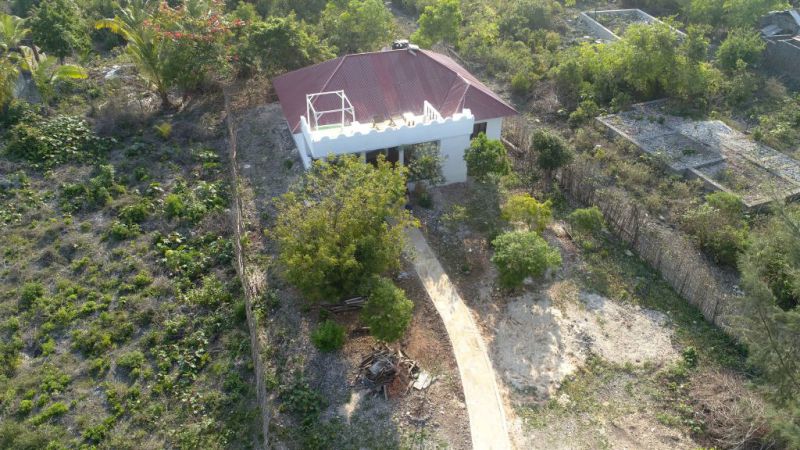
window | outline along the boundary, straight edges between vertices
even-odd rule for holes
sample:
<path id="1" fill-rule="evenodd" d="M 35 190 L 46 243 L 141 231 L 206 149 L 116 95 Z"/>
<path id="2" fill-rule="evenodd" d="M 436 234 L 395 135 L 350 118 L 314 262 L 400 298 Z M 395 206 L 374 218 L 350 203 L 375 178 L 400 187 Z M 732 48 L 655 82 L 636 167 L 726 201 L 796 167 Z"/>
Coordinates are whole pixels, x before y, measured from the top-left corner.
<path id="1" fill-rule="evenodd" d="M 487 123 L 485 122 L 479 122 L 481 123 L 476 123 L 474 124 L 472 133 L 470 137 L 471 140 L 477 137 L 479 133 L 483 133 L 485 134 L 487 130 Z"/>
<path id="2" fill-rule="evenodd" d="M 368 151 L 365 155 L 365 161 L 368 163 L 375 165 L 377 164 L 378 155 L 384 154 L 385 156 L 385 151 L 386 150 L 382 149 L 380 150 Z"/>

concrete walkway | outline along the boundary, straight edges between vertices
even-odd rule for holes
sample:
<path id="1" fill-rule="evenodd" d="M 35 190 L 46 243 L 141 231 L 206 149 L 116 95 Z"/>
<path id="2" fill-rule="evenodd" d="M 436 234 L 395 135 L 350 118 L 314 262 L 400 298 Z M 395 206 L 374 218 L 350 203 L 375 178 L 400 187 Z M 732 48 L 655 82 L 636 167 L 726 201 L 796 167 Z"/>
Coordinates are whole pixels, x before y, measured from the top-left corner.
<path id="1" fill-rule="evenodd" d="M 511 449 L 503 405 L 492 365 L 484 342 L 471 313 L 457 292 L 421 233 L 418 229 L 408 229 L 406 233 L 410 244 L 414 267 L 443 321 L 450 339 L 459 370 L 469 417 L 473 448 L 478 450 L 491 449 Z"/>

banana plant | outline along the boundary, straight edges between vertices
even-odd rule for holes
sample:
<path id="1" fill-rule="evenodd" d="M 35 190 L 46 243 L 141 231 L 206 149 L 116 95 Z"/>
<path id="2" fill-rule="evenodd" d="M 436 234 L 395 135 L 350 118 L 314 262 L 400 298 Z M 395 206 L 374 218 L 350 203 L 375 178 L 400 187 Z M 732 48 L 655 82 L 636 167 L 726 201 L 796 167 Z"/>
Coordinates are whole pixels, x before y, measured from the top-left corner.
<path id="1" fill-rule="evenodd" d="M 35 63 L 27 67 L 45 103 L 49 102 L 53 98 L 54 90 L 54 84 L 59 81 L 66 80 L 78 80 L 87 78 L 87 73 L 85 69 L 77 65 L 68 64 L 58 65 L 56 58 L 44 57 L 37 62 L 28 58 L 28 62 Z"/>

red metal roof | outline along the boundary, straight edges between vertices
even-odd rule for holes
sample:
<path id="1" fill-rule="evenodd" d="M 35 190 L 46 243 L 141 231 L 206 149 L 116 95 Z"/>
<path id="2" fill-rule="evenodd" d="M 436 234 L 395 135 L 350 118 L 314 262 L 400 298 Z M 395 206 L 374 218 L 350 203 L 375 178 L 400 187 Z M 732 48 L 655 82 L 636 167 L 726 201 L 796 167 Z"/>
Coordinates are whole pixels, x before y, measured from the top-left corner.
<path id="1" fill-rule="evenodd" d="M 370 123 L 375 116 L 395 117 L 409 111 L 421 115 L 425 99 L 446 118 L 466 108 L 470 109 L 477 121 L 514 115 L 518 112 L 457 63 L 447 56 L 426 50 L 410 50 L 405 49 L 348 55 L 284 74 L 274 79 L 273 84 L 293 134 L 299 132 L 300 117 L 306 114 L 306 95 L 321 92 L 343 90 L 354 107 L 356 120 L 363 123 Z M 338 108 L 333 97 L 321 97 L 313 104 L 318 111 Z M 340 118 L 327 115 L 320 119 L 319 124 L 339 123 Z"/>

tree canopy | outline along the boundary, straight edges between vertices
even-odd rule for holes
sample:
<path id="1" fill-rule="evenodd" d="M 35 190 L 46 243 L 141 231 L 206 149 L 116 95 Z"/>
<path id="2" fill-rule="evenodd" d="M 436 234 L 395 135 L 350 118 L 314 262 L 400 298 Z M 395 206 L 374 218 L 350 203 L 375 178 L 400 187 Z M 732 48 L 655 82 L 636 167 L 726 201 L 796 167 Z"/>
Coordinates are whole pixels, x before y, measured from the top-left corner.
<path id="1" fill-rule="evenodd" d="M 365 164 L 353 156 L 344 156 L 330 162 L 317 161 L 301 182 L 277 202 L 278 218 L 274 233 L 280 248 L 280 258 L 287 280 L 296 286 L 312 301 L 337 301 L 345 296 L 357 294 L 364 282 L 374 275 L 399 267 L 399 260 L 403 244 L 403 228 L 413 222 L 405 208 L 406 168 L 396 167 L 380 158 L 376 166 Z"/>
<path id="2" fill-rule="evenodd" d="M 89 49 L 89 37 L 84 23 L 81 18 L 81 12 L 72 0 L 44 0 L 34 9 L 29 24 L 34 41 L 50 54 L 62 59 L 75 53 L 82 53 Z"/>
<path id="3" fill-rule="evenodd" d="M 386 8 L 381 0 L 332 0 L 326 6 L 321 16 L 320 22 L 322 27 L 332 44 L 336 46 L 340 54 L 353 53 L 376 50 L 389 43 L 393 26 L 391 14 Z"/>
<path id="4" fill-rule="evenodd" d="M 436 43 L 443 42 L 452 44 L 456 42 L 459 34 L 459 28 L 463 19 L 459 0 L 438 0 L 433 4 L 425 7 L 418 21 L 419 28 L 412 34 L 411 39 L 414 43 L 418 44 L 424 47 L 430 47 Z"/>

